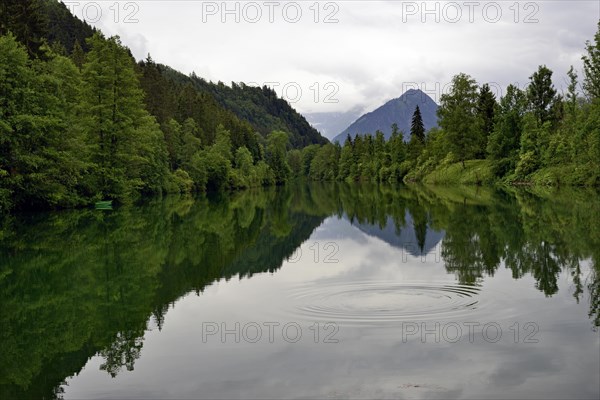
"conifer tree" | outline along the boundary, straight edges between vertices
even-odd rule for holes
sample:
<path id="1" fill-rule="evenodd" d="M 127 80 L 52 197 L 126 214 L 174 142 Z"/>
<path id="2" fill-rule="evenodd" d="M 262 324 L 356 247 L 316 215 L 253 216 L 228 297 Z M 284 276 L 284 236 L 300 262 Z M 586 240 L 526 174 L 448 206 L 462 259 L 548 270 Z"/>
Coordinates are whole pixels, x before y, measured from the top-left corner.
<path id="1" fill-rule="evenodd" d="M 538 125 L 543 125 L 544 123 L 552 120 L 553 114 L 551 107 L 555 101 L 556 91 L 552 82 L 552 71 L 542 64 L 535 73 L 530 78 L 530 83 L 527 91 L 527 95 L 531 110 L 535 115 Z"/>
<path id="2" fill-rule="evenodd" d="M 73 49 L 71 56 L 71 58 L 74 63 L 80 71 L 82 70 L 84 62 L 85 62 L 85 54 L 78 40 L 76 40 Z"/>
<path id="3" fill-rule="evenodd" d="M 93 146 L 93 160 L 97 166 L 95 173 L 95 183 L 103 197 L 114 199 L 123 200 L 140 191 L 160 191 L 163 179 L 166 173 L 168 156 L 162 133 L 153 117 L 145 110 L 142 91 L 134 68 L 134 63 L 126 48 L 122 46 L 119 37 L 106 39 L 97 33 L 88 41 L 91 49 L 87 56 L 87 61 L 83 69 L 83 98 L 84 122 L 89 139 Z"/>
<path id="4" fill-rule="evenodd" d="M 488 139 L 494 128 L 494 118 L 497 105 L 495 96 L 491 90 L 489 84 L 485 83 L 480 89 L 477 107 L 477 114 L 480 125 L 480 133 L 477 146 L 478 146 L 476 157 L 479 158 L 484 158 L 486 153 L 486 148 Z"/>
<path id="5" fill-rule="evenodd" d="M 425 142 L 425 130 L 423 121 L 419 106 L 417 105 L 414 112 L 412 117 L 411 128 L 411 139 L 414 138 L 422 144 L 426 143 Z"/>

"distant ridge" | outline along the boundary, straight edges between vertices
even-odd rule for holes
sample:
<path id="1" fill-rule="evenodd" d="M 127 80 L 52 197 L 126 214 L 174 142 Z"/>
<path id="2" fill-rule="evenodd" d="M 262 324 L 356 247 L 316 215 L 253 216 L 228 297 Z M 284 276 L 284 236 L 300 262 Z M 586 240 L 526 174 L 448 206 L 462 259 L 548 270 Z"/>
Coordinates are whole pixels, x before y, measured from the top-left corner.
<path id="1" fill-rule="evenodd" d="M 332 140 L 343 144 L 348 134 L 353 137 L 358 134 L 363 135 L 369 133 L 373 134 L 378 130 L 382 131 L 388 140 L 391 135 L 391 127 L 393 123 L 397 123 L 398 127 L 404 134 L 404 139 L 409 141 L 410 135 L 410 127 L 413 113 L 417 105 L 419 106 L 426 131 L 437 126 L 437 114 L 438 105 L 427 94 L 420 90 L 416 89 L 410 89 L 398 98 L 393 99 L 371 112 L 364 114 L 338 135 Z"/>
<path id="2" fill-rule="evenodd" d="M 417 233 L 417 228 L 414 220 L 410 213 L 406 211 L 405 218 L 405 226 L 397 232 L 393 217 L 387 217 L 387 221 L 384 228 L 375 224 L 350 222 L 361 231 L 371 236 L 376 237 L 394 247 L 402 249 L 412 256 L 417 257 L 426 255 L 433 251 L 443 239 L 445 235 L 445 231 L 432 229 L 429 225 L 425 225 L 424 236 L 420 239 Z M 348 219 L 347 215 L 343 216 Z"/>

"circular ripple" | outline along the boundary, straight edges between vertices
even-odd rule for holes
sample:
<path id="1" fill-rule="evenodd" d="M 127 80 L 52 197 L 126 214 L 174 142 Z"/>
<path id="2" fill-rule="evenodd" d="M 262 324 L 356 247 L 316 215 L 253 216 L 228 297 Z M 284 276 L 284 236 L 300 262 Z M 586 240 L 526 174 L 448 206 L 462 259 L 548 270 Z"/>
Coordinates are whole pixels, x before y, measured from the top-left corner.
<path id="1" fill-rule="evenodd" d="M 479 288 L 472 286 L 445 284 L 417 283 L 360 282 L 341 284 L 319 284 L 308 287 L 297 288 L 290 293 L 296 304 L 296 311 L 305 318 L 318 321 L 323 321 L 355 323 L 369 323 L 452 318 L 479 308 L 480 304 L 478 298 Z"/>

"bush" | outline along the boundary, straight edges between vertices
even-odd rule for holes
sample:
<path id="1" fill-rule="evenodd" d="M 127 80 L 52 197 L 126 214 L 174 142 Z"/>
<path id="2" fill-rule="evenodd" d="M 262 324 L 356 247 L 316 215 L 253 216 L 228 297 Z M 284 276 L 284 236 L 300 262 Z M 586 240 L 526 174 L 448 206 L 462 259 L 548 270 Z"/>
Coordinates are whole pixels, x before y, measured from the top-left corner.
<path id="1" fill-rule="evenodd" d="M 517 164 L 515 172 L 517 179 L 523 179 L 533 172 L 537 169 L 539 163 L 538 158 L 533 151 L 527 151 L 526 153 L 522 154 Z"/>
<path id="2" fill-rule="evenodd" d="M 174 172 L 169 174 L 166 179 L 164 186 L 165 192 L 170 194 L 181 193 L 191 193 L 194 189 L 194 182 L 187 172 L 181 169 L 179 169 Z"/>

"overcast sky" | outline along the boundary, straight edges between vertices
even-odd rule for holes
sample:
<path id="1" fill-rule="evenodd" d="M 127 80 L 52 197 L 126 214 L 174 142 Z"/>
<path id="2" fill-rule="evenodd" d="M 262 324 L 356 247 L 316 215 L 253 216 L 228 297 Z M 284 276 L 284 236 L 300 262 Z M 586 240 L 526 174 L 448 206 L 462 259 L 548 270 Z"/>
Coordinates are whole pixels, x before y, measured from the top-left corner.
<path id="1" fill-rule="evenodd" d="M 511 1 L 426 1 L 296 1 L 217 2 L 189 0 L 183 1 L 149 0 L 123 1 L 105 0 L 93 2 L 63 0 L 77 16 L 100 28 L 108 35 L 118 34 L 139 60 L 150 53 L 155 61 L 169 65 L 185 73 L 195 73 L 209 80 L 226 82 L 269 83 L 301 112 L 345 111 L 359 106 L 370 110 L 416 86 L 429 93 L 437 101 L 442 90 L 455 74 L 466 71 L 480 83 L 491 82 L 498 92 L 511 82 L 524 86 L 539 64 L 545 64 L 554 71 L 554 82 L 557 87 L 565 86 L 565 76 L 570 64 L 581 72 L 581 58 L 586 40 L 592 40 L 600 15 L 600 0 Z"/>

